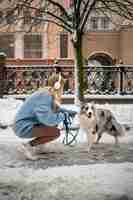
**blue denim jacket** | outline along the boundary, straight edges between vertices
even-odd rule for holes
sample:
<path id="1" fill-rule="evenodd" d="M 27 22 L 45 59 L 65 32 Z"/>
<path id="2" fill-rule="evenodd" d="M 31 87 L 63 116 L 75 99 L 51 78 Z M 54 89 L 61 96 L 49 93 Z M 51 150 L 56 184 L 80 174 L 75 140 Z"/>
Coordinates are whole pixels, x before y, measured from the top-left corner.
<path id="1" fill-rule="evenodd" d="M 46 91 L 38 91 L 34 93 L 29 97 L 27 98 L 18 111 L 15 117 L 14 126 L 14 130 L 16 135 L 20 137 L 29 138 L 33 137 L 32 136 L 32 127 L 37 124 L 41 124 L 49 126 L 55 126 L 57 125 L 64 120 L 64 116 L 63 112 L 67 112 L 67 111 L 71 113 L 72 112 L 63 108 L 59 108 L 58 111 L 54 112 L 52 108 L 53 101 L 53 97 Z"/>

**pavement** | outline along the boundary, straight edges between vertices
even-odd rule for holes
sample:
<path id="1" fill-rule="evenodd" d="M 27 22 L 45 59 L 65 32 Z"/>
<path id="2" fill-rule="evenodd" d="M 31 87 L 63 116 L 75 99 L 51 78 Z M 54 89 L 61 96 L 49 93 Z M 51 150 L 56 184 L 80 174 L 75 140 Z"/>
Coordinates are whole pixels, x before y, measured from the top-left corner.
<path id="1" fill-rule="evenodd" d="M 10 127 L 8 128 L 0 131 L 0 165 L 3 169 L 4 168 L 8 167 L 8 165 L 12 165 L 12 168 L 14 165 L 14 168 L 19 165 L 20 166 L 29 166 L 34 168 L 34 163 L 35 163 L 36 167 L 45 169 L 48 167 L 54 166 L 73 165 L 77 164 L 78 165 L 83 164 L 88 165 L 86 164 L 108 163 L 132 162 L 133 162 L 133 139 L 132 128 L 131 130 L 128 134 L 121 138 L 119 139 L 120 143 L 118 146 L 114 144 L 114 139 L 113 137 L 106 134 L 104 135 L 103 136 L 99 144 L 98 145 L 94 144 L 89 154 L 88 155 L 87 148 L 87 144 L 85 140 L 81 142 L 78 142 L 72 145 L 65 145 L 60 142 L 56 141 L 43 146 L 42 147 L 44 153 L 40 156 L 41 158 L 40 160 L 33 162 L 33 161 L 26 160 L 24 156 L 19 151 L 21 143 L 24 142 L 28 141 L 27 139 L 23 140 L 14 135 L 14 134 L 11 128 Z"/>
<path id="2" fill-rule="evenodd" d="M 120 144 L 118 146 L 114 145 L 114 141 L 111 136 L 105 135 L 104 136 L 100 144 L 94 145 L 89 154 L 88 155 L 86 142 L 76 144 L 72 146 L 67 146 L 58 142 L 53 142 L 43 146 L 44 152 L 41 156 L 41 159 L 37 161 L 26 160 L 25 157 L 17 150 L 23 140 L 16 137 L 10 128 L 4 130 L 0 130 L 0 200 L 37 200 L 62 199 L 67 200 L 71 199 L 76 200 L 81 199 L 85 200 L 88 199 L 95 200 L 99 199 L 112 200 L 133 200 L 133 194 L 132 190 L 133 186 L 133 137 L 132 130 L 120 140 Z M 45 190 L 46 195 L 43 194 Z"/>

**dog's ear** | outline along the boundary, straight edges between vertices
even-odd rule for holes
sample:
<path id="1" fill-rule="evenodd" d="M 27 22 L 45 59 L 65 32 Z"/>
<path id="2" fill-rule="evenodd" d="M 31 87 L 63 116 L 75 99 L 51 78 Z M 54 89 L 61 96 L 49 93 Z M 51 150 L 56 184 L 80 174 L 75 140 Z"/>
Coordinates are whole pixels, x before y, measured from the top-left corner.
<path id="1" fill-rule="evenodd" d="M 96 105 L 94 101 L 91 102 L 91 107 L 94 113 L 95 115 L 96 113 Z"/>
<path id="2" fill-rule="evenodd" d="M 105 116 L 105 114 L 103 110 L 100 112 L 100 116 L 103 117 Z"/>
<path id="3" fill-rule="evenodd" d="M 81 105 L 81 110 L 83 110 L 84 109 L 86 104 L 85 103 L 81 103 L 80 107 Z"/>
<path id="4" fill-rule="evenodd" d="M 112 119 L 112 116 L 110 115 L 107 116 L 107 120 L 109 123 Z"/>

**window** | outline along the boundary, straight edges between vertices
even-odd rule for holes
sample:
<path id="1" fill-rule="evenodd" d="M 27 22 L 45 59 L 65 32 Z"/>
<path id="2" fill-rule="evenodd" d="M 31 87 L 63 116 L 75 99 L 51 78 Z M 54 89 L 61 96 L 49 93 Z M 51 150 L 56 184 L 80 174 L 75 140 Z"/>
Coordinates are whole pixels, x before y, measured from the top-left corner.
<path id="1" fill-rule="evenodd" d="M 0 51 L 5 53 L 6 54 L 8 58 L 14 58 L 14 35 L 12 34 L 0 34 L 0 42 L 1 40 L 0 45 Z"/>
<path id="2" fill-rule="evenodd" d="M 98 28 L 98 18 L 96 17 L 91 17 L 90 21 L 90 25 L 92 30 L 97 30 Z"/>
<path id="3" fill-rule="evenodd" d="M 14 15 L 13 11 L 10 11 L 10 10 L 6 12 L 6 17 L 5 15 L 6 19 L 7 24 L 10 24 L 14 22 Z"/>
<path id="4" fill-rule="evenodd" d="M 24 24 L 30 24 L 31 22 L 31 14 L 29 9 L 27 8 L 25 8 L 23 12 L 24 22 Z"/>
<path id="5" fill-rule="evenodd" d="M 101 20 L 101 29 L 105 29 L 103 30 L 108 29 L 109 29 L 109 18 L 107 17 L 102 17 Z"/>
<path id="6" fill-rule="evenodd" d="M 38 23 L 36 22 L 40 23 L 43 17 L 43 15 L 41 11 L 37 9 L 36 11 L 35 9 L 34 15 L 35 19 L 34 19 L 36 23 Z"/>
<path id="7" fill-rule="evenodd" d="M 42 36 L 39 34 L 27 34 L 25 35 L 24 36 L 24 58 L 41 58 L 42 56 Z"/>
<path id="8" fill-rule="evenodd" d="M 64 33 L 61 33 L 60 36 L 60 58 L 67 58 L 68 56 L 68 34 Z"/>

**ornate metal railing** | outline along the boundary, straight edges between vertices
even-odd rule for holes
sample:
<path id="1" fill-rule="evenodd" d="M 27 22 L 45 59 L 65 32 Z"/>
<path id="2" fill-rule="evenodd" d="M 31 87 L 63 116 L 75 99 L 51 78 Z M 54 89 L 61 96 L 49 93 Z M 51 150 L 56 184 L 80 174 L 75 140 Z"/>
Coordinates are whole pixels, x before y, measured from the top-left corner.
<path id="1" fill-rule="evenodd" d="M 85 92 L 89 94 L 107 94 L 111 95 L 116 94 L 126 95 L 129 94 L 133 94 L 133 66 L 129 65 L 125 66 L 126 65 L 117 65 L 113 66 L 109 66 L 97 67 L 90 67 L 86 74 L 87 84 L 87 88 Z"/>
<path id="2" fill-rule="evenodd" d="M 120 94 L 125 95 L 129 94 L 132 95 L 133 93 L 133 66 L 131 65 L 116 65 L 114 66 L 103 66 L 99 67 L 91 66 L 85 66 L 84 87 L 85 94 L 110 94 L 108 95 L 116 94 Z M 53 71 L 53 67 L 47 66 L 49 65 L 41 66 L 43 65 L 38 66 L 34 65 L 30 66 L 22 65 L 18 67 L 14 66 L 11 66 L 7 65 L 6 68 L 6 79 L 2 81 L 4 81 L 4 93 L 7 94 L 27 94 L 31 93 L 41 87 L 43 87 L 47 86 L 47 82 L 48 78 Z M 74 67 L 69 65 L 70 66 L 65 66 L 61 65 L 62 73 L 66 81 L 65 80 L 64 93 L 67 94 L 73 94 L 74 92 Z"/>

